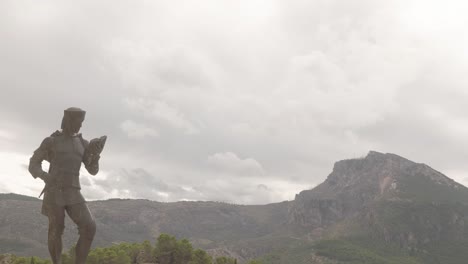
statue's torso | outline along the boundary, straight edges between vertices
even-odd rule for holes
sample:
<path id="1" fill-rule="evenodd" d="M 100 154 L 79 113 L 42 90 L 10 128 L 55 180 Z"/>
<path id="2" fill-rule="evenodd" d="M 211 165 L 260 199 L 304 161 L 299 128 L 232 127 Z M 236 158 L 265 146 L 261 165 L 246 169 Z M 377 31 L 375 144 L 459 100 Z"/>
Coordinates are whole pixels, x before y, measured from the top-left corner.
<path id="1" fill-rule="evenodd" d="M 53 153 L 53 157 L 51 161 L 49 173 L 55 180 L 57 187 L 62 188 L 72 187 L 77 188 L 81 188 L 79 180 L 79 175 L 85 149 L 82 139 L 78 136 L 68 136 L 62 135 L 54 138 L 54 143 L 52 149 Z"/>
<path id="2" fill-rule="evenodd" d="M 63 206 L 86 202 L 80 191 L 81 188 L 79 178 L 81 165 L 85 151 L 85 147 L 81 135 L 69 136 L 62 134 L 57 136 L 53 137 L 53 143 L 50 150 L 50 162 L 49 173 L 53 180 L 46 188 L 42 212 L 46 215 L 47 208 L 53 204 Z"/>

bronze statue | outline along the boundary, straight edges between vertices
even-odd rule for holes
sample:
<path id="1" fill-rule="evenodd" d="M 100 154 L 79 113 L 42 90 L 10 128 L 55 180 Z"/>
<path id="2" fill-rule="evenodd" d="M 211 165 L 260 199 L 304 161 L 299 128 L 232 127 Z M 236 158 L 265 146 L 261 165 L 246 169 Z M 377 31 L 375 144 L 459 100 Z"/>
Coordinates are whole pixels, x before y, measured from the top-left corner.
<path id="1" fill-rule="evenodd" d="M 99 170 L 99 159 L 106 140 L 106 136 L 94 139 L 89 142 L 78 133 L 84 120 L 86 112 L 79 108 L 72 107 L 65 110 L 61 125 L 62 131 L 56 131 L 50 136 L 44 139 L 40 146 L 34 153 L 30 160 L 29 171 L 33 177 L 42 179 L 45 183 L 42 213 L 49 218 L 48 245 L 53 264 L 61 264 L 62 244 L 62 236 L 64 228 L 65 211 L 78 227 L 79 233 L 79 239 L 76 245 L 76 264 L 85 264 L 96 230 L 95 221 L 80 191 L 79 173 L 82 161 L 90 175 L 96 175 Z M 43 171 L 41 163 L 45 160 L 50 163 L 48 172 Z"/>

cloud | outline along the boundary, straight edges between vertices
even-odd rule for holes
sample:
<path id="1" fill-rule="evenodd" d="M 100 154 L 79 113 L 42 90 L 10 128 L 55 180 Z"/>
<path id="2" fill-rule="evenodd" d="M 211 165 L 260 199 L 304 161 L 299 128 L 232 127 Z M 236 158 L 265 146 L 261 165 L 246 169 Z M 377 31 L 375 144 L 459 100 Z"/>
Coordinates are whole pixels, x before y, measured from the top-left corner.
<path id="1" fill-rule="evenodd" d="M 90 181 L 89 177 L 85 176 L 82 175 L 80 178 L 80 184 L 83 186 L 91 186 L 91 179 Z"/>
<path id="2" fill-rule="evenodd" d="M 193 178 L 191 181 L 178 181 L 171 177 L 166 177 L 158 172 L 149 172 L 145 169 L 137 168 L 139 169 L 122 170 L 111 172 L 104 172 L 104 174 L 93 177 L 86 177 L 91 181 L 91 185 L 84 185 L 82 190 L 84 195 L 87 199 L 119 198 L 142 198 L 159 201 L 166 202 L 182 200 L 199 201 L 219 201 L 242 204 L 260 204 L 291 199 L 301 188 L 299 184 L 292 184 L 286 181 L 262 177 L 234 177 L 219 174 L 205 178 L 205 181 L 200 181 L 200 177 Z M 268 186 L 262 182 L 269 181 Z"/>
<path id="3" fill-rule="evenodd" d="M 262 0 L 222 1 L 184 1 L 180 4 L 158 1 L 58 1 L 48 0 L 39 5 L 29 1 L 0 1 L 0 69 L 2 73 L 0 97 L 0 144 L 9 168 L 2 173 L 2 179 L 26 179 L 17 155 L 29 157 L 43 139 L 59 127 L 64 108 L 80 106 L 88 112 L 82 131 L 86 139 L 107 134 L 109 139 L 101 160 L 101 171 L 84 190 L 94 199 L 117 196 L 140 197 L 170 201 L 181 199 L 224 200 L 242 203 L 270 202 L 293 198 L 295 193 L 320 183 L 331 170 L 336 160 L 362 156 L 372 149 L 399 154 L 443 171 L 467 172 L 466 112 L 468 55 L 464 51 L 468 41 L 468 19 L 463 13 L 467 4 L 453 1 L 449 4 L 423 0 L 397 1 L 359 0 L 348 3 L 341 1 L 266 1 Z M 27 187 L 41 182 L 8 185 L 9 190 L 31 194 Z M 129 177 L 148 183 L 133 187 Z M 108 182 L 112 188 L 103 186 Z M 142 168 L 146 173 L 133 168 Z"/>
<path id="4" fill-rule="evenodd" d="M 125 120 L 120 126 L 120 127 L 130 138 L 134 138 L 137 139 L 147 137 L 147 136 L 152 137 L 156 137 L 160 134 L 154 129 L 146 126 L 147 125 L 137 123 L 131 120 Z"/>
<path id="5" fill-rule="evenodd" d="M 175 128 L 183 130 L 186 134 L 193 134 L 198 133 L 198 129 L 189 121 L 185 118 L 183 114 L 176 108 L 170 105 L 165 102 L 158 100 L 153 100 L 141 98 L 136 99 L 130 99 L 126 100 L 126 106 L 133 111 L 151 120 L 161 121 L 165 122 Z"/>
<path id="6" fill-rule="evenodd" d="M 259 162 L 254 159 L 250 158 L 242 159 L 238 157 L 235 153 L 229 152 L 225 152 L 223 153 L 216 153 L 211 155 L 207 158 L 207 162 L 212 165 L 219 169 L 232 173 L 243 175 L 257 175 L 255 176 L 261 175 L 265 173 L 263 168 Z"/>
<path id="7" fill-rule="evenodd" d="M 44 185 L 43 181 L 39 179 L 34 179 L 30 174 L 27 169 L 24 165 L 25 162 L 29 162 L 29 156 L 19 153 L 4 152 L 0 152 L 0 159 L 3 161 L 0 167 L 0 179 L 3 183 L 2 192 L 8 192 L 21 193 L 27 195 L 34 196 L 34 197 L 38 196 Z M 43 169 L 47 170 L 47 164 L 43 164 Z"/>
<path id="8" fill-rule="evenodd" d="M 161 190 L 163 191 L 168 189 L 167 184 L 161 181 L 154 177 L 145 170 L 140 168 L 141 169 L 134 169 L 129 171 L 125 169 L 119 170 L 118 172 L 114 172 L 108 175 L 105 180 L 98 179 L 94 181 L 97 184 L 102 186 L 105 190 L 120 189 L 123 187 L 131 187 L 131 185 L 138 186 L 145 188 L 149 190 Z"/>
<path id="9" fill-rule="evenodd" d="M 144 169 L 139 168 L 130 170 L 122 169 L 108 173 L 105 178 L 93 179 L 93 186 L 94 192 L 99 191 L 107 197 L 143 198 L 160 201 L 170 201 L 174 199 L 180 199 L 180 195 L 188 191 L 178 186 L 172 186 L 159 179 L 159 178 L 149 173 Z"/>
<path id="10" fill-rule="evenodd" d="M 0 130 L 0 140 L 10 140 L 15 139 L 15 136 L 10 132 L 2 130 Z"/>

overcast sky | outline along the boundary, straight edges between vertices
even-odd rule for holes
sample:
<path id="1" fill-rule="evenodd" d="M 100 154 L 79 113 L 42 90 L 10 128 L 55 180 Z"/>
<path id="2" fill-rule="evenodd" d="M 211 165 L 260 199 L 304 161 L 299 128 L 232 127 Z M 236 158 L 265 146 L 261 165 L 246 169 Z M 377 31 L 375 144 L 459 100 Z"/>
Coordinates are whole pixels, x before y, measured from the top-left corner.
<path id="1" fill-rule="evenodd" d="M 2 0 L 0 5 L 0 191 L 37 196 L 44 183 L 32 178 L 27 170 L 28 159 L 43 139 L 59 128 L 64 109 L 74 105 L 88 111 L 81 131 L 88 140 L 106 134 L 109 140 L 101 157 L 101 172 L 92 178 L 83 168 L 81 178 L 84 196 L 89 199 L 124 198 L 145 198 L 159 201 L 212 200 L 243 204 L 261 204 L 294 199 L 296 193 L 313 187 L 324 180 L 337 160 L 366 156 L 369 150 L 394 153 L 418 162 L 425 163 L 464 184 L 468 183 L 468 5 L 464 1 L 398 0 L 312 0 L 172 1 L 88 0 L 80 1 L 58 0 Z"/>

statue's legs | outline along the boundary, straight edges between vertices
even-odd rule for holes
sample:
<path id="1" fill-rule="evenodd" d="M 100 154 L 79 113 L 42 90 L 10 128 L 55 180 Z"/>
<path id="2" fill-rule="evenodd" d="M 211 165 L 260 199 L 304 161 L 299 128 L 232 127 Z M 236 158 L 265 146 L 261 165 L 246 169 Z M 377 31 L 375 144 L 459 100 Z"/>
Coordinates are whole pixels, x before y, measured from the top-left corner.
<path id="1" fill-rule="evenodd" d="M 48 239 L 48 245 L 49 251 L 53 264 L 62 264 L 61 258 L 62 250 L 62 236 L 64 228 L 64 224 L 65 210 L 63 207 L 57 207 L 49 208 L 48 211 L 49 224 Z"/>
<path id="2" fill-rule="evenodd" d="M 85 202 L 79 204 L 71 205 L 66 207 L 67 212 L 70 217 L 74 223 L 78 226 L 79 234 L 79 239 L 76 245 L 76 264 L 85 264 L 96 230 L 96 225 L 94 220 Z"/>

